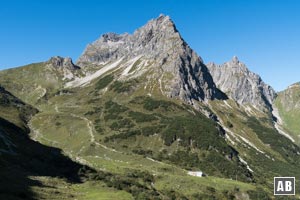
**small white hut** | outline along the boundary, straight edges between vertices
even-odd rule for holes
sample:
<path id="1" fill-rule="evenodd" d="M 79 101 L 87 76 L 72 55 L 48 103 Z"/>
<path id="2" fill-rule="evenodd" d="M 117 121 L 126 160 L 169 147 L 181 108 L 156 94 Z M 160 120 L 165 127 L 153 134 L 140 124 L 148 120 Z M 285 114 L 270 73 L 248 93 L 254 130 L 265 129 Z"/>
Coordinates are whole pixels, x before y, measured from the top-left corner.
<path id="1" fill-rule="evenodd" d="M 188 174 L 192 176 L 201 177 L 205 176 L 203 175 L 205 174 L 201 171 L 188 171 Z"/>

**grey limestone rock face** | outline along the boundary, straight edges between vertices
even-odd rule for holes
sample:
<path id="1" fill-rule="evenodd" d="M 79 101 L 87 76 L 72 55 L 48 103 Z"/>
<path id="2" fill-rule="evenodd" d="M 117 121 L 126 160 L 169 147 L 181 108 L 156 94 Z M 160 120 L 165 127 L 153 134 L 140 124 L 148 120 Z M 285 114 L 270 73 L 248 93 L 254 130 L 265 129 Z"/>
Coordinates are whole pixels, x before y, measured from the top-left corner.
<path id="1" fill-rule="evenodd" d="M 54 56 L 56 57 L 52 57 L 46 62 L 45 63 L 48 70 L 57 72 L 59 73 L 63 81 L 67 81 L 74 80 L 74 78 L 80 74 L 80 70 L 81 68 L 73 63 L 71 58 L 67 57 L 65 58 L 58 56 Z"/>
<path id="2" fill-rule="evenodd" d="M 226 93 L 229 97 L 233 99 L 242 105 L 250 104 L 256 108 L 271 111 L 272 109 L 272 103 L 276 97 L 276 93 L 271 86 L 268 85 L 263 82 L 260 76 L 250 71 L 246 66 L 246 65 L 239 61 L 235 55 L 232 60 L 221 65 L 217 65 L 213 63 L 206 64 L 212 76 L 214 81 L 219 89 Z"/>
<path id="3" fill-rule="evenodd" d="M 80 68 L 80 67 L 74 64 L 73 65 L 72 59 L 68 57 L 64 58 L 59 56 L 54 56 L 56 57 L 51 57 L 47 62 L 47 64 L 49 64 L 53 66 L 53 67 L 60 68 L 65 68 L 71 70 L 81 69 Z"/>
<path id="4" fill-rule="evenodd" d="M 78 60 L 77 64 L 83 68 L 89 64 L 100 65 L 109 62 L 115 61 L 122 58 L 124 62 L 139 56 L 153 64 L 151 65 L 151 69 L 154 73 L 155 78 L 161 82 L 164 86 L 161 90 L 167 96 L 176 98 L 177 97 L 187 102 L 191 103 L 195 100 L 201 100 L 222 99 L 227 97 L 217 89 L 209 72 L 202 60 L 188 45 L 182 38 L 175 25 L 169 16 L 160 15 L 158 18 L 150 20 L 147 24 L 137 30 L 131 35 L 126 33 L 122 34 L 109 33 L 103 35 L 93 43 L 88 45 L 82 55 Z M 164 78 L 163 74 L 168 74 L 171 79 Z"/>

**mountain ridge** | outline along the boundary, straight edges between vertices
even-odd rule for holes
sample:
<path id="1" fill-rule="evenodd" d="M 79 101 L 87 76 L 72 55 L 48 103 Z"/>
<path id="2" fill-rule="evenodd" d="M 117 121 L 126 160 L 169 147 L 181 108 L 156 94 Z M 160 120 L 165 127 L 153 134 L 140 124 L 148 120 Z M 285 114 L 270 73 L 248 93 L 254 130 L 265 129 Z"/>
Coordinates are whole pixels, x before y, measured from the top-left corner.
<path id="1" fill-rule="evenodd" d="M 213 78 L 220 90 L 221 90 L 227 94 L 233 99 L 242 105 L 251 105 L 258 109 L 264 109 L 272 112 L 272 104 L 275 99 L 276 95 L 275 91 L 272 87 L 268 85 L 263 82 L 260 76 L 250 71 L 244 63 L 240 62 L 236 55 L 230 61 L 225 63 L 221 65 L 217 65 L 214 63 L 210 63 L 207 65 Z"/>
<path id="2" fill-rule="evenodd" d="M 274 90 L 265 84 L 258 75 L 254 74 L 236 57 L 222 66 L 229 70 L 218 71 L 217 65 L 213 65 L 215 72 L 211 73 L 210 64 L 205 65 L 200 57 L 188 45 L 180 35 L 174 23 L 168 16 L 161 15 L 150 21 L 131 35 L 110 33 L 104 34 L 85 49 L 80 60 L 75 65 L 70 58 L 52 57 L 48 61 L 0 72 L 0 84 L 15 96 L 39 110 L 25 125 L 30 129 L 30 138 L 44 145 L 61 149 L 66 156 L 77 162 L 101 171 L 88 176 L 94 182 L 87 188 L 97 188 L 98 196 L 103 190 L 111 195 L 117 191 L 128 198 L 143 199 L 255 199 L 259 197 L 267 199 L 273 195 L 272 184 L 273 176 L 300 176 L 298 168 L 300 161 L 300 147 L 279 133 L 271 113 L 275 96 Z M 87 190 L 82 190 L 85 186 L 81 184 L 74 186 L 68 187 L 76 197 L 86 199 Z M 0 117 L 7 113 L 20 114 L 11 107 L 6 111 L 2 105 Z M 208 177 L 190 177 L 191 172 L 203 172 Z M 64 184 L 58 180 L 58 186 L 65 189 Z M 233 92 L 223 91 L 221 85 Z M 53 193 L 53 197 L 59 198 L 57 194 Z M 73 191 L 80 191 L 76 195 Z"/>
<path id="3" fill-rule="evenodd" d="M 275 101 L 274 104 L 278 112 L 278 116 L 280 117 L 279 124 L 282 130 L 288 133 L 298 145 L 299 143 L 300 127 L 297 119 L 299 118 L 300 114 L 300 86 L 299 82 L 298 82 L 289 86 L 284 90 L 278 93 L 278 96 Z"/>
<path id="4" fill-rule="evenodd" d="M 160 15 L 158 18 L 150 20 L 147 24 L 136 30 L 132 35 L 126 34 L 119 35 L 111 33 L 102 35 L 99 39 L 87 47 L 78 60 L 77 65 L 86 65 L 90 64 L 97 65 L 102 65 L 109 62 L 120 60 L 121 63 L 128 62 L 133 59 L 143 61 L 150 64 L 142 63 L 139 69 L 140 71 L 144 70 L 148 74 L 152 73 L 155 77 L 148 76 L 148 81 L 152 81 L 149 79 L 159 80 L 159 85 L 161 92 L 172 98 L 179 98 L 193 105 L 193 100 L 202 100 L 204 101 L 212 99 L 227 99 L 225 95 L 217 89 L 207 69 L 202 60 L 188 45 L 182 38 L 175 25 L 169 16 Z M 120 63 L 117 63 L 113 68 L 118 67 Z M 126 76 L 128 72 L 124 72 L 122 76 Z M 165 75 L 171 78 L 161 78 Z M 132 65 L 127 67 L 130 71 Z M 159 73 L 161 77 L 157 76 Z"/>

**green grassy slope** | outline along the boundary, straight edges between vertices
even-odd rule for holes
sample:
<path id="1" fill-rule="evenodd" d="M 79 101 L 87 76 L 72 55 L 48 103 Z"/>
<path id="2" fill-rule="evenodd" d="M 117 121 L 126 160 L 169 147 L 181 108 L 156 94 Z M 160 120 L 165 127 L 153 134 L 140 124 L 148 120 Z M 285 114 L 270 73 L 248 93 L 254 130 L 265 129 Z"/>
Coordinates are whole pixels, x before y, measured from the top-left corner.
<path id="1" fill-rule="evenodd" d="M 211 103 L 212 107 L 229 134 L 227 138 L 229 143 L 240 152 L 240 157 L 246 161 L 249 166 L 253 171 L 253 173 L 256 184 L 261 184 L 272 190 L 273 186 L 273 177 L 278 176 L 295 176 L 300 178 L 300 174 L 298 168 L 300 161 L 299 152 L 300 154 L 300 148 L 285 137 L 279 134 L 274 127 L 273 123 L 269 114 L 253 109 L 245 109 L 229 99 L 226 104 L 216 101 Z"/>
<path id="2" fill-rule="evenodd" d="M 299 121 L 300 113 L 300 84 L 296 84 L 282 92 L 278 93 L 278 97 L 276 98 L 275 105 L 277 108 L 279 112 L 280 117 L 283 123 L 283 128 L 287 131 L 285 132 L 289 133 L 296 141 L 298 145 L 300 141 L 300 125 Z"/>
<path id="3" fill-rule="evenodd" d="M 13 93 L 37 107 L 40 112 L 33 117 L 28 124 L 30 131 L 30 137 L 44 145 L 62 149 L 63 154 L 83 165 L 87 165 L 96 170 L 92 173 L 85 173 L 85 183 L 71 183 L 60 178 L 56 178 L 42 174 L 28 176 L 52 187 L 40 187 L 34 184 L 31 188 L 38 197 L 49 199 L 57 199 L 56 191 L 66 198 L 72 196 L 79 199 L 115 197 L 119 199 L 212 199 L 256 199 L 268 199 L 272 194 L 272 176 L 291 175 L 299 175 L 297 168 L 299 161 L 297 154 L 300 150 L 288 140 L 276 132 L 268 115 L 254 110 L 250 111 L 241 107 L 232 101 L 215 101 L 205 104 L 198 102 L 197 106 L 204 110 L 212 110 L 219 118 L 221 125 L 233 133 L 226 135 L 220 126 L 190 105 L 185 104 L 177 99 L 171 99 L 164 96 L 157 81 L 149 80 L 150 72 L 145 76 L 124 80 L 118 79 L 118 70 L 113 75 L 109 72 L 94 80 L 85 87 L 64 88 L 59 73 L 51 84 L 38 78 L 28 79 L 25 74 L 45 74 L 39 68 L 44 65 L 15 69 L 16 78 L 11 72 L 0 73 L 1 83 L 6 85 Z M 186 172 L 200 170 L 209 176 L 200 178 L 189 176 Z M 43 88 L 48 92 L 37 97 L 33 95 L 38 88 Z M 243 158 L 247 163 L 243 162 L 238 158 Z M 13 87 L 19 83 L 21 87 Z M 54 192 L 50 188 L 56 186 Z"/>
<path id="4" fill-rule="evenodd" d="M 41 101 L 46 100 L 48 96 L 53 94 L 57 89 L 62 88 L 65 82 L 70 80 L 67 74 L 73 74 L 77 76 L 81 76 L 82 75 L 80 70 L 69 70 L 54 66 L 48 62 L 43 62 L 30 64 L 25 66 L 0 71 L 0 84 L 17 97 L 23 100 L 23 101 L 32 105 L 37 105 Z"/>
<path id="5" fill-rule="evenodd" d="M 154 187 L 163 193 L 169 195 L 186 195 L 190 198 L 205 194 L 210 183 L 222 181 L 222 179 L 204 178 L 206 183 L 201 191 L 196 187 L 186 194 L 169 194 L 173 189 L 174 182 L 167 183 L 168 177 L 181 178 L 184 186 L 188 187 L 190 178 L 186 170 L 207 170 L 206 174 L 230 178 L 231 168 L 236 170 L 240 164 L 240 179 L 246 180 L 245 167 L 233 156 L 232 160 L 225 157 L 235 153 L 226 143 L 224 137 L 217 129 L 217 125 L 192 108 L 181 105 L 178 101 L 172 102 L 163 99 L 155 100 L 154 98 L 130 95 L 131 99 L 121 98 L 117 101 L 117 96 L 123 96 L 122 92 L 116 92 L 111 89 L 104 94 L 93 86 L 86 88 L 68 89 L 65 94 L 57 95 L 50 98 L 47 105 L 41 105 L 42 112 L 34 117 L 31 122 L 33 137 L 45 144 L 61 148 L 70 156 L 95 168 L 123 175 L 132 170 L 141 170 L 154 175 Z M 231 194 L 235 194 L 234 188 L 239 187 L 240 183 L 232 180 L 230 186 L 227 190 Z M 221 150 L 223 155 L 213 159 L 215 149 Z M 251 185 L 246 184 L 241 193 L 254 189 Z M 220 189 L 215 192 L 215 196 L 222 196 L 223 189 L 220 185 Z M 177 131 L 177 123 L 186 130 Z M 218 165 L 213 162 L 227 164 L 228 168 Z M 203 181 L 199 177 L 196 181 L 201 186 Z M 173 137 L 182 138 L 180 142 Z M 189 148 L 193 149 L 193 153 L 189 153 Z M 198 134 L 202 134 L 203 142 Z M 202 131 L 195 130 L 201 127 Z M 109 87 L 115 87 L 114 83 Z M 162 183 L 167 187 L 161 187 Z"/>
<path id="6" fill-rule="evenodd" d="M 0 199 L 14 200 L 19 199 L 80 199 L 84 200 L 89 199 L 96 199 L 95 196 L 99 199 L 114 197 L 118 199 L 133 199 L 132 195 L 125 191 L 119 191 L 116 185 L 110 185 L 107 183 L 115 184 L 116 181 L 113 180 L 109 182 L 100 180 L 94 181 L 101 171 L 97 171 L 86 166 L 73 161 L 68 157 L 59 149 L 52 147 L 46 146 L 29 138 L 29 128 L 27 125 L 28 120 L 36 114 L 37 110 L 14 96 L 2 87 L 0 89 L 0 185 Z M 112 179 L 117 175 L 109 174 Z"/>
<path id="7" fill-rule="evenodd" d="M 35 192 L 30 188 L 35 187 L 45 188 L 44 187 L 43 183 L 30 177 L 40 176 L 55 177 L 60 177 L 61 182 L 80 182 L 80 176 L 76 174 L 82 166 L 75 163 L 65 156 L 61 154 L 61 150 L 54 148 L 45 146 L 33 141 L 29 139 L 28 135 L 29 129 L 26 124 L 33 115 L 37 113 L 37 110 L 18 99 L 1 87 L 0 92 L 0 174 L 1 178 L 0 183 L 0 199 L 35 199 Z M 57 196 L 61 193 L 53 187 L 52 191 L 57 193 Z"/>

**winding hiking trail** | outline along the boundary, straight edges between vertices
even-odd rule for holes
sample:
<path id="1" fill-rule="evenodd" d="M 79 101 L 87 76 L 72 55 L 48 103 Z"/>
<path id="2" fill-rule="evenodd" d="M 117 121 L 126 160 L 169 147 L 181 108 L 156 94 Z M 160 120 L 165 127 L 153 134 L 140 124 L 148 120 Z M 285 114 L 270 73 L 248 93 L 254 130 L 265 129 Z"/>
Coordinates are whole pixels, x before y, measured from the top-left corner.
<path id="1" fill-rule="evenodd" d="M 59 111 L 59 109 L 57 105 L 55 105 L 55 111 L 58 113 L 68 114 L 75 118 L 78 118 L 86 122 L 88 131 L 88 133 L 90 136 L 90 141 L 91 143 L 101 147 L 107 150 L 117 153 L 124 154 L 124 153 L 111 148 L 104 145 L 98 142 L 96 142 L 95 137 L 95 132 L 96 132 L 94 128 L 93 122 L 87 118 L 82 116 L 77 115 L 73 113 L 71 113 L 71 114 Z M 80 152 L 83 150 L 81 149 L 79 152 Z"/>
<path id="2" fill-rule="evenodd" d="M 61 114 L 68 115 L 74 118 L 77 118 L 85 122 L 88 135 L 89 135 L 89 141 L 91 144 L 95 144 L 96 146 L 112 152 L 120 154 L 125 155 L 125 153 L 106 146 L 96 141 L 95 136 L 96 132 L 92 121 L 85 117 L 72 113 L 64 112 L 60 111 L 58 105 L 54 105 L 54 109 L 55 113 Z M 84 150 L 87 147 L 83 145 L 79 150 L 77 153 L 71 152 L 73 151 L 64 150 L 65 153 L 71 158 L 79 163 L 93 167 L 94 165 L 90 162 L 80 155 Z M 44 140 L 55 146 L 59 146 L 59 142 L 55 141 L 49 139 L 44 137 L 43 134 L 41 134 L 39 130 L 32 125 L 32 119 L 28 124 L 29 127 L 31 131 L 31 138 L 36 141 L 40 141 L 38 140 L 40 139 Z M 146 159 L 161 165 L 168 165 L 168 164 L 155 160 L 151 158 L 147 157 Z M 94 157 L 99 157 L 97 156 L 91 156 Z M 114 160 L 112 161 L 116 161 L 118 160 Z"/>
<path id="3" fill-rule="evenodd" d="M 88 133 L 90 136 L 90 141 L 91 143 L 95 143 L 95 137 L 93 131 L 93 125 L 91 121 L 85 117 L 84 117 L 71 113 L 70 115 L 75 118 L 78 118 L 85 121 L 87 125 Z"/>

